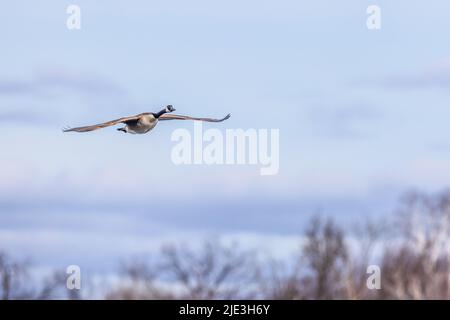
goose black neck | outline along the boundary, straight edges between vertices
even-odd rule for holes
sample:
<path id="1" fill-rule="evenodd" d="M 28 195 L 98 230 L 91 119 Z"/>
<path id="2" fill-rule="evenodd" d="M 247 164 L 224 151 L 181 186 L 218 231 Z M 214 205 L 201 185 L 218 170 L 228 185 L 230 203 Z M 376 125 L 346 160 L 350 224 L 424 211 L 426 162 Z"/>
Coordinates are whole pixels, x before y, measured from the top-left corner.
<path id="1" fill-rule="evenodd" d="M 157 113 L 155 113 L 153 114 L 156 119 L 157 119 L 162 115 L 166 113 L 167 113 L 166 109 L 164 109 L 162 110 Z"/>

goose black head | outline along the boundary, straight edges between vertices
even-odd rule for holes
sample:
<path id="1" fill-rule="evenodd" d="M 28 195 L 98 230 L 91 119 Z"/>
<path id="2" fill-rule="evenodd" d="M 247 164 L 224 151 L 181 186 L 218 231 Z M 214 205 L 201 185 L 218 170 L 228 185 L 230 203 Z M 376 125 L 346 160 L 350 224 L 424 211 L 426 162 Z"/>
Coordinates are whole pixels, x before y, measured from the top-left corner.
<path id="1" fill-rule="evenodd" d="M 165 109 L 167 113 L 175 111 L 174 107 L 171 105 L 167 105 L 166 109 Z"/>

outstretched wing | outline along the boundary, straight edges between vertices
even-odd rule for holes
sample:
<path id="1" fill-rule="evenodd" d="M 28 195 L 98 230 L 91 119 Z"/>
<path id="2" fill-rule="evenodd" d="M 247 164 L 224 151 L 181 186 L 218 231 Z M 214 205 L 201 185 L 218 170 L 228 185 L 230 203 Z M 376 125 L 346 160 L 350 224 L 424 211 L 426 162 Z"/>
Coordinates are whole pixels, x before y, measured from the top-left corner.
<path id="1" fill-rule="evenodd" d="M 99 124 L 87 126 L 71 128 L 63 129 L 63 132 L 87 132 L 111 126 L 121 123 L 125 123 L 129 121 L 137 121 L 141 115 L 137 115 L 135 116 L 125 117 L 114 120 Z"/>
<path id="2" fill-rule="evenodd" d="M 223 118 L 222 119 L 204 118 L 193 117 L 166 113 L 166 114 L 161 115 L 159 118 L 160 122 L 162 120 L 193 120 L 211 122 L 221 122 L 230 118 L 231 115 L 229 114 Z"/>

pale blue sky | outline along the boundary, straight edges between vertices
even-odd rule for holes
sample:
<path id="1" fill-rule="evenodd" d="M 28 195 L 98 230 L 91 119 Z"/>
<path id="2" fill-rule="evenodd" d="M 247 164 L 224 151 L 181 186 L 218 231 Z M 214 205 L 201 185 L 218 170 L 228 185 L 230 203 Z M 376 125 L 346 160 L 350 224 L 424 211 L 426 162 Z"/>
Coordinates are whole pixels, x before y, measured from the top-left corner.
<path id="1" fill-rule="evenodd" d="M 395 207 L 395 201 L 404 190 L 415 187 L 428 191 L 438 190 L 447 186 L 450 176 L 450 151 L 449 134 L 450 43 L 446 41 L 450 3 L 443 0 L 412 4 L 408 1 L 255 1 L 232 1 L 132 1 L 16 1 L 0 6 L 0 114 L 2 155 L 0 162 L 0 248 L 31 257 L 42 265 L 59 266 L 72 263 L 98 270 L 112 266 L 120 259 L 136 253 L 152 251 L 162 243 L 189 239 L 192 243 L 210 234 L 234 239 L 286 252 L 294 247 L 293 241 L 311 215 L 320 211 L 346 225 L 358 216 L 376 217 L 389 214 Z M 206 124 L 204 128 L 279 128 L 281 141 L 280 172 L 277 176 L 261 176 L 255 166 L 175 166 L 170 161 L 171 132 L 179 127 L 193 130 L 193 123 L 162 123 L 151 134 L 140 136 L 124 135 L 111 128 L 89 134 L 61 134 L 62 126 L 88 124 L 146 111 L 156 111 L 170 102 L 183 114 L 219 117 L 231 112 L 233 118 L 221 124 Z M 380 5 L 382 12 L 382 30 L 370 32 L 366 27 L 366 7 L 371 4 Z M 77 3 L 81 8 L 82 30 L 69 32 L 66 27 L 66 6 Z"/>

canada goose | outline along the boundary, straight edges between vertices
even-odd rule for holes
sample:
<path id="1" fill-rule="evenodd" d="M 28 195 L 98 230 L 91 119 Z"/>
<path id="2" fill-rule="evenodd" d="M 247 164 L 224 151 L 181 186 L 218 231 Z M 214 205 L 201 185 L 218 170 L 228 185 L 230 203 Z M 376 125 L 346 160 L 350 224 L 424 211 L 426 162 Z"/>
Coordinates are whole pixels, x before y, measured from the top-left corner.
<path id="1" fill-rule="evenodd" d="M 171 105 L 169 105 L 157 113 L 143 113 L 133 116 L 125 117 L 99 124 L 87 126 L 63 129 L 63 132 L 87 132 L 111 126 L 121 123 L 125 124 L 125 127 L 119 128 L 117 130 L 127 133 L 136 134 L 143 134 L 148 132 L 154 128 L 159 121 L 168 120 L 194 120 L 210 122 L 221 122 L 230 118 L 230 114 L 221 119 L 201 118 L 180 115 L 168 114 L 176 110 Z"/>

